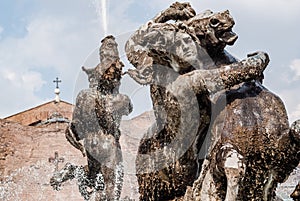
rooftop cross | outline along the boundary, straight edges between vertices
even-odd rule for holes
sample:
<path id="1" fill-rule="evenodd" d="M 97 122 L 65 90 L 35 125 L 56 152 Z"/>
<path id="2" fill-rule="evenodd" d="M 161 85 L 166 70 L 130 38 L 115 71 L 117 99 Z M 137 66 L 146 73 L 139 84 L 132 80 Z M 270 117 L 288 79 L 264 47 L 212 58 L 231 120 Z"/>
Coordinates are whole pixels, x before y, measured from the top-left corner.
<path id="1" fill-rule="evenodd" d="M 60 81 L 58 77 L 55 78 L 57 79 L 52 81 L 55 83 L 56 83 L 56 88 L 59 88 L 58 83 L 62 82 L 61 79 Z"/>

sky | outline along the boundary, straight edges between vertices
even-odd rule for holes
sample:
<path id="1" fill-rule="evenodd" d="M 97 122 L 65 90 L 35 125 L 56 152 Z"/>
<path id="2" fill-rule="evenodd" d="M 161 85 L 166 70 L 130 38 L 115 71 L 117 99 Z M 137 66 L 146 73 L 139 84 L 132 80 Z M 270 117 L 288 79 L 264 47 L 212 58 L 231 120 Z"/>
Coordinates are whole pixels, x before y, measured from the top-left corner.
<path id="1" fill-rule="evenodd" d="M 159 12 L 169 7 L 174 1 L 168 0 L 107 0 L 105 13 L 101 6 L 100 0 L 0 0 L 0 82 L 1 90 L 0 119 L 5 117 L 54 99 L 54 91 L 55 85 L 53 81 L 57 76 L 63 81 L 60 83 L 61 99 L 73 103 L 79 90 L 88 87 L 86 77 L 81 71 L 81 66 L 94 67 L 98 62 L 97 54 L 101 39 L 107 34 L 113 34 L 119 43 L 120 56 L 127 69 L 132 68 L 124 55 L 124 43 L 133 31 L 153 17 Z M 300 0 L 294 0 L 196 0 L 191 0 L 190 3 L 197 13 L 209 9 L 216 12 L 228 9 L 236 22 L 233 30 L 238 34 L 239 38 L 234 46 L 226 48 L 230 53 L 240 59 L 245 58 L 248 53 L 260 50 L 268 53 L 271 60 L 265 72 L 264 85 L 270 90 L 281 97 L 286 106 L 290 122 L 300 118 L 300 44 L 299 40 L 300 30 L 299 22 L 300 18 Z M 121 90 L 133 99 L 134 111 L 130 117 L 151 109 L 151 103 L 148 94 L 148 88 L 137 85 L 126 75 L 123 79 Z"/>

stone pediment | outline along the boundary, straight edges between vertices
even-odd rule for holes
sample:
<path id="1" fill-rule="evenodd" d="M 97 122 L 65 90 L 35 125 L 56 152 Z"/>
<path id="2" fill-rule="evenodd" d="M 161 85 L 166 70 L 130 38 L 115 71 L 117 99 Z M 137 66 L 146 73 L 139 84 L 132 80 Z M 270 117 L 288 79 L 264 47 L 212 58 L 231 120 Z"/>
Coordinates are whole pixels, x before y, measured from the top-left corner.
<path id="1" fill-rule="evenodd" d="M 73 108 L 72 104 L 65 101 L 56 102 L 54 101 L 50 101 L 43 104 L 37 106 L 7 117 L 3 119 L 10 121 L 16 122 L 26 126 L 35 126 L 40 124 L 44 124 L 58 122 L 67 122 L 71 120 Z"/>

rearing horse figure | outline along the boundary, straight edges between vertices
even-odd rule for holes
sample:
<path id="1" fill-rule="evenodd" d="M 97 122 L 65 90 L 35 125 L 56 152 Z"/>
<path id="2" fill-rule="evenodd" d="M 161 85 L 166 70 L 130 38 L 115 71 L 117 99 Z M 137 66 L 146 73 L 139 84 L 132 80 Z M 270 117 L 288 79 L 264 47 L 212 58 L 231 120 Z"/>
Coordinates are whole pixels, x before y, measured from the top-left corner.
<path id="1" fill-rule="evenodd" d="M 262 73 L 256 73 L 253 77 L 247 68 L 254 68 L 268 63 L 268 56 L 262 53 L 250 55 L 248 59 L 239 62 L 224 49 L 226 45 L 231 45 L 236 41 L 237 37 L 231 30 L 235 22 L 227 11 L 216 13 L 209 11 L 196 15 L 188 3 L 175 3 L 139 29 L 128 41 L 126 45 L 127 58 L 137 68 L 128 72 L 131 77 L 141 84 L 150 84 L 151 96 L 156 119 L 156 123 L 151 127 L 140 143 L 137 161 L 137 173 L 139 184 L 140 200 L 169 200 L 182 197 L 188 186 L 194 186 L 190 199 L 197 200 L 271 200 L 274 196 L 274 191 L 278 182 L 282 182 L 299 163 L 299 122 L 294 123 L 290 130 L 283 102 L 275 95 L 262 86 L 261 82 L 263 77 Z M 205 137 L 210 139 L 206 143 L 210 142 L 206 160 L 198 177 L 202 162 L 199 158 L 199 153 Z M 226 80 L 221 78 L 227 68 Z M 168 20 L 175 20 L 175 23 L 167 23 Z M 216 79 L 218 74 L 220 79 Z"/>

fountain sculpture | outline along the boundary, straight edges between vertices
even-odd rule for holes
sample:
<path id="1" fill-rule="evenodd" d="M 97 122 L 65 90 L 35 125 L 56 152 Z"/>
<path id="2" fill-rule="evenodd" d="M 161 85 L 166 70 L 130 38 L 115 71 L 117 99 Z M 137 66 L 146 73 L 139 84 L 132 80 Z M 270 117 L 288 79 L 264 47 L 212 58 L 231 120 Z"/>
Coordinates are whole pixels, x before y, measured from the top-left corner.
<path id="1" fill-rule="evenodd" d="M 139 84 L 150 85 L 150 92 L 156 121 L 148 130 L 140 142 L 136 163 L 136 172 L 139 186 L 140 200 L 217 200 L 233 201 L 238 200 L 274 200 L 276 186 L 285 180 L 299 163 L 300 139 L 300 119 L 289 127 L 287 114 L 284 106 L 279 97 L 275 95 L 263 86 L 263 72 L 269 62 L 269 56 L 263 52 L 255 52 L 240 61 L 225 50 L 226 45 L 233 45 L 237 39 L 237 35 L 232 31 L 235 22 L 228 11 L 218 12 L 207 11 L 197 14 L 190 4 L 176 2 L 137 30 L 128 40 L 125 47 L 127 58 L 136 69 L 129 69 L 127 73 Z M 51 184 L 57 190 L 65 180 L 77 178 L 80 191 L 86 200 L 120 200 L 123 173 L 121 148 L 119 142 L 120 132 L 119 128 L 122 115 L 128 115 L 132 109 L 129 97 L 118 93 L 123 64 L 119 59 L 117 45 L 113 36 L 107 36 L 102 40 L 99 65 L 92 69 L 82 68 L 87 73 L 91 88 L 81 91 L 78 95 L 72 121 L 66 132 L 66 137 L 73 146 L 82 151 L 88 160 L 88 166 L 84 167 L 68 164 L 51 178 Z M 300 199 L 297 188 L 293 194 L 295 200 Z"/>
<path id="2" fill-rule="evenodd" d="M 300 122 L 296 121 L 290 129 L 285 108 L 281 100 L 262 85 L 263 73 L 256 73 L 250 78 L 252 70 L 247 70 L 243 73 L 237 74 L 233 71 L 262 66 L 266 67 L 268 63 L 268 56 L 264 53 L 250 54 L 248 58 L 240 62 L 223 49 L 228 45 L 233 45 L 237 38 L 236 34 L 232 32 L 234 21 L 228 11 L 216 13 L 209 11 L 196 15 L 190 4 L 177 2 L 148 22 L 133 34 L 126 44 L 126 51 L 129 61 L 135 66 L 136 70 L 129 70 L 129 75 L 140 84 L 150 84 L 151 94 L 156 119 L 155 123 L 141 141 L 136 163 L 139 184 L 140 200 L 171 200 L 175 199 L 196 200 L 270 200 L 274 199 L 277 184 L 284 181 L 299 162 L 300 135 L 299 130 Z M 222 69 L 227 69 L 227 76 L 219 82 L 216 78 L 222 77 Z M 200 148 L 209 147 L 204 151 L 205 161 L 200 156 Z M 190 76 L 194 76 L 191 81 L 184 82 Z M 197 80 L 198 86 L 192 85 Z M 202 80 L 203 86 L 198 82 Z"/>
<path id="3" fill-rule="evenodd" d="M 102 44 L 99 51 L 100 55 L 100 62 L 95 68 L 89 69 L 82 67 L 83 71 L 88 75 L 89 83 L 89 89 L 83 90 L 78 94 L 74 111 L 72 121 L 66 131 L 66 138 L 75 148 L 79 149 L 88 160 L 88 167 L 77 166 L 69 163 L 60 171 L 55 174 L 51 179 L 51 185 L 57 189 L 65 180 L 76 178 L 78 181 L 79 189 L 85 200 L 119 200 L 123 182 L 123 171 L 121 147 L 119 141 L 121 134 L 119 128 L 122 115 L 128 115 L 132 110 L 132 106 L 129 98 L 125 95 L 119 93 L 119 89 L 122 72 L 123 63 L 120 61 L 116 42 L 114 36 L 108 36 L 101 40 Z"/>

